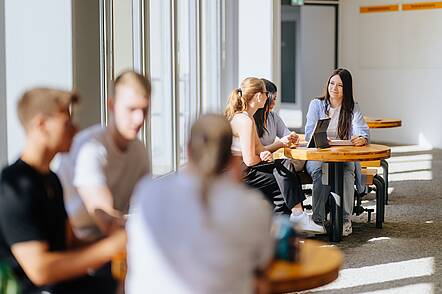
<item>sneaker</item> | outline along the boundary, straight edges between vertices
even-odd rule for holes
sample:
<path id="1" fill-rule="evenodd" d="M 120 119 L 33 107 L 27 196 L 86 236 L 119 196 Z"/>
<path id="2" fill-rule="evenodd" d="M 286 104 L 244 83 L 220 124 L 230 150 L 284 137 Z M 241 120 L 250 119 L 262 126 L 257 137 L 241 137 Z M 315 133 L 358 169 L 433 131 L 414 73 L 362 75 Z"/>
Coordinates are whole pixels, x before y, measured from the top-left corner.
<path id="1" fill-rule="evenodd" d="M 308 233 L 321 234 L 325 234 L 326 232 L 323 226 L 317 224 L 313 221 L 311 216 L 305 213 L 303 213 L 299 215 L 294 215 L 293 212 L 290 216 L 290 221 L 292 221 L 295 225 L 298 230 L 302 232 Z"/>
<path id="2" fill-rule="evenodd" d="M 342 235 L 345 236 L 350 236 L 348 235 L 352 234 L 352 225 L 351 220 L 345 221 L 344 222 L 343 227 L 343 231 Z"/>

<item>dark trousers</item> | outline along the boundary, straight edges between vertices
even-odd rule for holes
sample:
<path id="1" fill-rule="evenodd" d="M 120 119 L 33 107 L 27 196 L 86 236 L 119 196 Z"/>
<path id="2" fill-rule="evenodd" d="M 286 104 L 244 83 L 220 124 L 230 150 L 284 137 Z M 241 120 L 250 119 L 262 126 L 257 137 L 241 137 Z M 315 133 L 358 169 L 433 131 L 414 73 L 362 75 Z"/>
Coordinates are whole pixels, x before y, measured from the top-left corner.
<path id="1" fill-rule="evenodd" d="M 36 292 L 39 293 L 64 294 L 115 294 L 117 290 L 118 284 L 116 280 L 112 277 L 111 270 L 111 263 L 108 263 L 96 271 L 92 274 L 77 278 L 67 281 L 61 283 L 53 286 L 43 292 Z"/>
<path id="2" fill-rule="evenodd" d="M 301 203 L 305 200 L 305 195 L 303 191 L 298 177 L 291 162 L 288 160 L 282 159 L 284 160 L 277 160 L 271 163 L 261 163 L 257 165 L 249 167 L 243 164 L 244 172 L 244 182 L 252 188 L 260 190 L 268 201 L 273 205 L 275 213 L 290 214 L 292 209 L 296 204 Z"/>

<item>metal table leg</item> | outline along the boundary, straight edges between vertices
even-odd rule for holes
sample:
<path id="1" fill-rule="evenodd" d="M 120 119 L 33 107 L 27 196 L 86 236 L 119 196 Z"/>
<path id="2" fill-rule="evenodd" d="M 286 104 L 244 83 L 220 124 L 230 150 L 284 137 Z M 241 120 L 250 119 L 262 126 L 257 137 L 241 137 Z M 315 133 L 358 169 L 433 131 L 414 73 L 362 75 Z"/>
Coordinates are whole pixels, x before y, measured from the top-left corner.
<path id="1" fill-rule="evenodd" d="M 385 204 L 388 205 L 388 187 L 389 183 L 388 178 L 389 167 L 388 162 L 384 159 L 383 159 L 379 162 L 381 162 L 381 166 L 383 170 L 383 176 L 385 183 Z"/>
<path id="2" fill-rule="evenodd" d="M 339 195 L 340 197 L 340 205 L 335 205 L 334 197 L 330 195 L 332 198 L 330 210 L 331 216 L 331 220 L 329 236 L 330 241 L 334 242 L 338 242 L 342 240 L 343 222 L 343 208 L 344 202 L 343 191 L 344 175 L 343 166 L 344 164 L 340 162 L 333 163 L 329 163 L 329 183 L 331 186 L 331 191 Z"/>

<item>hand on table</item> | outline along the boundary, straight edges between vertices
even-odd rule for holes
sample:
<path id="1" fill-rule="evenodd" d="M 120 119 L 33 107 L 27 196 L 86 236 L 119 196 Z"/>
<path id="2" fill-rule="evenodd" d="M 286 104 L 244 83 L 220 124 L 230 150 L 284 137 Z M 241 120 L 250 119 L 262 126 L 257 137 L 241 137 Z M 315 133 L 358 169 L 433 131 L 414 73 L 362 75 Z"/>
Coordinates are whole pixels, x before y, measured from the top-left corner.
<path id="1" fill-rule="evenodd" d="M 363 146 L 367 144 L 368 143 L 366 138 L 359 136 L 354 136 L 351 138 L 351 142 L 352 142 L 354 146 Z"/>
<path id="2" fill-rule="evenodd" d="M 293 145 L 297 145 L 297 144 L 299 141 L 299 137 L 295 132 L 291 132 L 291 133 L 281 138 L 280 140 L 283 144 L 286 147 L 290 147 Z"/>

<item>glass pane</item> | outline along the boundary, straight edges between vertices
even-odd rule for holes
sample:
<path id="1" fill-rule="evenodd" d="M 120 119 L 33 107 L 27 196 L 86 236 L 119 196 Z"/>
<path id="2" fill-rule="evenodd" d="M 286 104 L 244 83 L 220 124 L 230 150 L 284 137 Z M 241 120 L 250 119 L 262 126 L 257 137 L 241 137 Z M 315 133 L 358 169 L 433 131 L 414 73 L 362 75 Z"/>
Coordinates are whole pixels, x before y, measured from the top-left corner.
<path id="1" fill-rule="evenodd" d="M 219 1 L 202 1 L 201 30 L 201 65 L 202 73 L 201 77 L 202 99 L 202 112 L 222 112 L 224 105 L 224 96 L 222 101 L 220 95 L 221 87 L 221 22 L 221 6 Z"/>
<path id="2" fill-rule="evenodd" d="M 190 134 L 190 128 L 192 123 L 196 117 L 197 113 L 198 102 L 199 96 L 197 92 L 197 61 L 196 18 L 196 4 L 195 0 L 181 0 L 176 2 L 178 3 L 178 17 L 177 21 L 178 27 L 177 43 L 178 47 L 178 71 L 179 83 L 178 87 L 179 107 L 180 114 L 179 119 L 179 165 L 184 164 L 187 160 L 186 143 Z"/>
<path id="3" fill-rule="evenodd" d="M 153 175 L 161 175 L 169 172 L 173 170 L 174 161 L 173 152 L 172 103 L 172 80 L 171 27 L 171 10 L 170 1 L 156 0 L 150 0 L 150 7 L 150 72 L 153 90 L 152 94 L 151 117 L 151 131 L 152 157 L 152 171 Z"/>
<path id="4" fill-rule="evenodd" d="M 114 49 L 114 75 L 115 77 L 123 71 L 129 69 L 133 69 L 133 46 L 132 23 L 133 23 L 132 16 L 132 1 L 128 0 L 113 0 L 113 11 Z"/>

